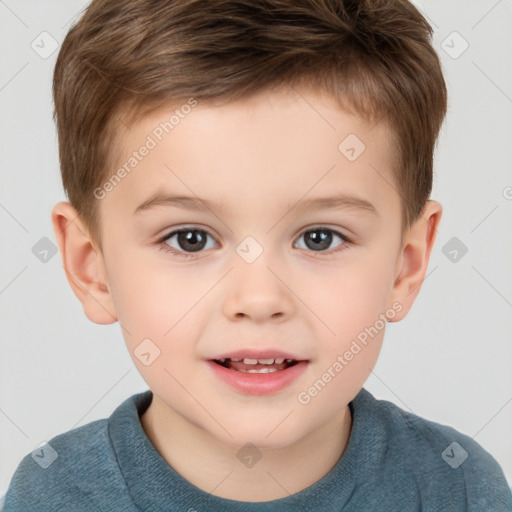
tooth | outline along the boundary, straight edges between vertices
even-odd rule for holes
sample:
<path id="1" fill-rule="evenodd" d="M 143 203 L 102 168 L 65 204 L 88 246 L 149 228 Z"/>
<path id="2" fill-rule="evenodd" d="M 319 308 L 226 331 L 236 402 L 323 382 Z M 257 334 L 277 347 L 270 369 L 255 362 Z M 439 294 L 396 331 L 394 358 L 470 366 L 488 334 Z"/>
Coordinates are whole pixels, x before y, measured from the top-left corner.
<path id="1" fill-rule="evenodd" d="M 221 364 L 222 363 L 225 363 L 226 362 L 226 358 L 224 358 L 220 359 Z"/>
<path id="2" fill-rule="evenodd" d="M 285 360 L 281 358 L 277 358 L 273 361 L 275 361 L 275 364 L 282 364 L 284 361 Z"/>
<path id="3" fill-rule="evenodd" d="M 267 368 L 255 369 L 251 369 L 245 370 L 246 369 L 235 370 L 237 371 L 247 373 L 272 373 L 278 371 L 276 368 L 268 367 Z"/>
<path id="4" fill-rule="evenodd" d="M 243 361 L 244 364 L 253 365 L 258 363 L 258 360 L 256 359 L 252 359 L 244 358 Z"/>
<path id="5" fill-rule="evenodd" d="M 292 359 L 285 359 L 286 362 L 289 363 L 293 361 Z"/>
<path id="6" fill-rule="evenodd" d="M 243 360 L 240 358 L 231 358 L 231 361 L 234 362 L 240 362 Z"/>
<path id="7" fill-rule="evenodd" d="M 258 359 L 258 363 L 261 364 L 267 364 L 269 365 L 274 363 L 274 359 L 273 358 L 271 359 Z"/>

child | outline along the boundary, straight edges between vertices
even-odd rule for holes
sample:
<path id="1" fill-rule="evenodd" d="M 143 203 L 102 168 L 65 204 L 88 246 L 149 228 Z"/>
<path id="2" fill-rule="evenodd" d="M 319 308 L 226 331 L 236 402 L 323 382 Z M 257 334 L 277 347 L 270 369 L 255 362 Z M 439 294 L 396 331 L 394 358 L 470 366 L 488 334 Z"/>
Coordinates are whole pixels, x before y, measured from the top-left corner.
<path id="1" fill-rule="evenodd" d="M 101 325 L 119 321 L 130 355 L 150 389 L 125 400 L 110 416 L 57 436 L 22 460 L 8 488 L 4 510 L 129 511 L 511 511 L 512 497 L 499 464 L 469 436 L 406 412 L 389 402 L 375 399 L 363 386 L 377 360 L 387 323 L 405 318 L 421 288 L 443 210 L 431 198 L 433 150 L 446 110 L 446 88 L 427 22 L 407 0 L 94 0 L 63 42 L 54 73 L 54 96 L 63 183 L 70 202 L 56 204 L 51 215 L 68 280 L 90 320 Z"/>

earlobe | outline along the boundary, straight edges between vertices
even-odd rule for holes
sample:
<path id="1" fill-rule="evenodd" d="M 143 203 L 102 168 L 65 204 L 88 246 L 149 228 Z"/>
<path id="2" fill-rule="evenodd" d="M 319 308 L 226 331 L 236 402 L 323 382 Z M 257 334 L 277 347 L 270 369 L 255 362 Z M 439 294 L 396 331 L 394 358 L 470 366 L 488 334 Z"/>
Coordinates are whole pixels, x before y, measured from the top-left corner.
<path id="1" fill-rule="evenodd" d="M 425 206 L 422 213 L 405 235 L 403 246 L 401 250 L 398 274 L 394 283 L 390 303 L 392 304 L 398 301 L 402 306 L 401 311 L 391 321 L 399 321 L 407 315 L 419 292 L 424 281 L 432 249 L 435 242 L 442 214 L 442 205 L 436 201 L 429 200 Z"/>
<path id="2" fill-rule="evenodd" d="M 110 324 L 118 321 L 109 287 L 106 271 L 102 254 L 95 246 L 89 235 L 88 231 L 79 216 L 75 208 L 68 202 L 58 202 L 52 210 L 52 222 L 55 235 L 58 244 L 67 278 L 73 291 L 82 304 L 86 316 L 93 322 L 100 324 Z"/>

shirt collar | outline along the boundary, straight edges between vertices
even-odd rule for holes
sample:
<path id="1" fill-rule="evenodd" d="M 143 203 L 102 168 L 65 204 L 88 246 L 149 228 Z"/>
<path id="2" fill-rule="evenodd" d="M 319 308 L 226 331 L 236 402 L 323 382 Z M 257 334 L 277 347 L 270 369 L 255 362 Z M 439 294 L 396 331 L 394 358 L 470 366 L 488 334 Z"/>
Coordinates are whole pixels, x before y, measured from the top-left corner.
<path id="1" fill-rule="evenodd" d="M 121 472 L 126 482 L 132 501 L 143 510 L 170 510 L 171 504 L 179 504 L 180 510 L 213 510 L 254 512 L 272 509 L 277 512 L 295 510 L 321 510 L 328 512 L 338 510 L 349 501 L 362 472 L 368 481 L 368 468 L 376 467 L 378 455 L 372 448 L 377 433 L 371 430 L 378 428 L 379 422 L 369 417 L 374 413 L 371 403 L 376 401 L 370 393 L 363 388 L 349 404 L 352 417 L 352 426 L 349 441 L 344 453 L 330 472 L 315 483 L 299 492 L 280 499 L 263 502 L 244 502 L 217 497 L 202 490 L 192 484 L 175 471 L 160 455 L 143 430 L 139 417 L 148 409 L 153 397 L 151 390 L 134 395 L 123 402 L 113 413 L 109 420 L 109 433 Z"/>

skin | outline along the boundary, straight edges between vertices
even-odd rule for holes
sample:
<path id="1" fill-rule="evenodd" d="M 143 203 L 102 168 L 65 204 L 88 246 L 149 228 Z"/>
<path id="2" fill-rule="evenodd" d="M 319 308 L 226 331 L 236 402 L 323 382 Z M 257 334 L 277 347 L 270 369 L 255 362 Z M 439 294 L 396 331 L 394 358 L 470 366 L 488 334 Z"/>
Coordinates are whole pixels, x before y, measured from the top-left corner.
<path id="1" fill-rule="evenodd" d="M 245 99 L 221 104 L 199 103 L 100 203 L 102 251 L 70 204 L 64 201 L 54 206 L 52 220 L 68 279 L 89 320 L 102 325 L 119 321 L 133 362 L 153 392 L 153 401 L 141 420 L 145 432 L 163 458 L 192 484 L 216 496 L 245 501 L 266 501 L 284 497 L 308 487 L 328 473 L 344 453 L 350 434 L 352 420 L 348 405 L 363 386 L 377 360 L 384 335 L 384 327 L 307 405 L 298 400 L 350 346 L 359 333 L 393 310 L 393 322 L 405 318 L 422 286 L 443 208 L 432 199 L 401 241 L 400 204 L 394 173 L 394 150 L 385 122 L 374 126 L 340 108 L 331 98 L 311 90 L 287 88 L 264 93 Z M 240 348 L 284 350 L 309 360 L 306 371 L 288 387 L 270 396 L 254 396 L 234 390 L 214 376 L 205 360 Z M 126 161 L 160 122 L 168 118 L 174 107 L 157 111 L 120 133 L 119 165 Z M 352 207 L 299 214 L 289 206 L 304 200 L 345 193 L 360 196 L 373 204 L 378 214 Z M 216 203 L 212 210 L 204 212 L 162 205 L 134 215 L 135 208 L 158 189 L 177 195 L 198 196 Z M 205 248 L 187 259 L 162 249 L 170 246 L 183 253 L 176 236 L 164 242 L 158 241 L 173 230 L 190 225 L 209 234 Z M 332 243 L 317 251 L 306 245 L 305 231 L 319 225 L 337 231 L 352 240 L 347 243 L 333 234 Z M 356 134 L 367 148 L 353 163 L 337 149 L 348 134 Z M 248 235 L 254 238 L 264 251 L 253 263 L 246 263 L 235 250 Z M 147 367 L 133 353 L 147 337 L 160 349 L 160 355 Z M 236 455 L 248 441 L 256 446 L 263 457 L 253 466 L 247 468 Z"/>

